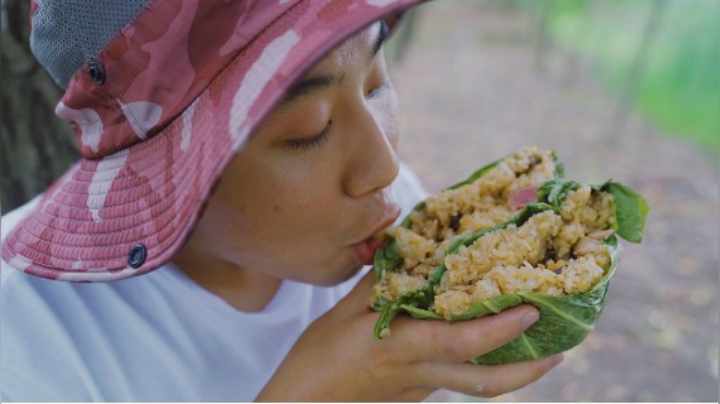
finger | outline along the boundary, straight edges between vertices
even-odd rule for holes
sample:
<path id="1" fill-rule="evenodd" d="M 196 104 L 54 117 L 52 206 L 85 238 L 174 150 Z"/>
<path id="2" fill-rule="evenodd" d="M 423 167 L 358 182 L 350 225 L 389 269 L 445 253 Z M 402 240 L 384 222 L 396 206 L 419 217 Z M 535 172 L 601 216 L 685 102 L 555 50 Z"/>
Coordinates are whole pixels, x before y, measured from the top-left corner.
<path id="1" fill-rule="evenodd" d="M 480 319 L 457 322 L 453 323 L 441 321 L 421 321 L 405 318 L 397 319 L 393 326 L 393 331 L 388 338 L 392 341 L 393 349 L 408 362 L 421 361 L 465 362 L 507 344 L 516 338 L 539 318 L 539 311 L 531 305 L 523 305 L 495 315 L 485 317 Z"/>
<path id="2" fill-rule="evenodd" d="M 470 395 L 485 397 L 493 397 L 513 391 L 523 387 L 538 379 L 555 366 L 562 362 L 563 356 L 561 354 L 538 360 L 492 366 L 476 365 L 465 363 L 425 362 L 414 365 L 412 373 L 419 377 L 424 378 L 427 384 L 432 387 L 448 389 Z"/>

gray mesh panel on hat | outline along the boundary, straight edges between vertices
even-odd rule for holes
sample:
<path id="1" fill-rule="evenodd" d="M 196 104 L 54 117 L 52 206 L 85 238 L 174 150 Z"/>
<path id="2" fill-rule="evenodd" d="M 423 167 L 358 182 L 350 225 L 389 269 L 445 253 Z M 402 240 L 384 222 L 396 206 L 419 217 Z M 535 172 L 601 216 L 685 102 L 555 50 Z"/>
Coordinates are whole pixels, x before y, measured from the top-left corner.
<path id="1" fill-rule="evenodd" d="M 66 88 L 73 75 L 85 62 L 95 57 L 105 46 L 135 15 L 149 0 L 42 0 L 32 18 L 32 28 L 30 43 L 33 54 L 61 87 Z"/>

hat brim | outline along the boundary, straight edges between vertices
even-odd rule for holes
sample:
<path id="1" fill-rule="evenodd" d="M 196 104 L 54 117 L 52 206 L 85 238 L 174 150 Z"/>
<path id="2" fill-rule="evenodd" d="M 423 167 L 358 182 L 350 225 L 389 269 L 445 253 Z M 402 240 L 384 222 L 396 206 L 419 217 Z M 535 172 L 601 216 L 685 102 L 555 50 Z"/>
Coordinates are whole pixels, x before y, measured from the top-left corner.
<path id="1" fill-rule="evenodd" d="M 332 1 L 300 2 L 279 17 L 263 31 L 235 58 L 185 110 L 157 135 L 121 151 L 96 160 L 81 159 L 47 190 L 34 210 L 18 224 L 2 243 L 2 259 L 15 269 L 44 278 L 77 282 L 103 282 L 123 279 L 147 273 L 167 263 L 188 239 L 222 173 L 249 138 L 258 124 L 284 95 L 289 86 L 337 45 L 377 20 L 396 14 L 421 2 L 422 0 L 376 0 L 355 2 L 363 5 L 352 12 L 332 12 Z M 323 24 L 314 23 L 314 15 L 321 11 Z M 133 249 L 144 250 L 144 257 L 132 256 Z"/>

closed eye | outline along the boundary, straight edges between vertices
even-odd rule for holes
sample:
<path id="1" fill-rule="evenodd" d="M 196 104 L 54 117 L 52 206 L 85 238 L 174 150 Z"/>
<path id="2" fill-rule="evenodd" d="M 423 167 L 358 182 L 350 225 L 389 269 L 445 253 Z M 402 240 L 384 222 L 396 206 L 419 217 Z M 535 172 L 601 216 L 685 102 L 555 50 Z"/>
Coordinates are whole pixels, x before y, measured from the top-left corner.
<path id="1" fill-rule="evenodd" d="M 301 138 L 288 140 L 284 142 L 285 146 L 291 149 L 296 150 L 304 150 L 313 149 L 320 146 L 325 143 L 328 139 L 329 134 L 332 122 L 330 120 L 322 132 L 314 136 L 306 138 Z"/>

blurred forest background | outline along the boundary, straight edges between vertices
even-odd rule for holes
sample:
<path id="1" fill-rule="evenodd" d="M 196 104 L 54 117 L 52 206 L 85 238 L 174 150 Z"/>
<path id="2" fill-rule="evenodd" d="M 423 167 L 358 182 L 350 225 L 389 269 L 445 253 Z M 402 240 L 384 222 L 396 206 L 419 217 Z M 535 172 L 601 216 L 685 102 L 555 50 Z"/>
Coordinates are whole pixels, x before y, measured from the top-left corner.
<path id="1" fill-rule="evenodd" d="M 540 18 L 539 37 L 553 38 L 588 62 L 602 84 L 619 97 L 621 102 L 615 112 L 610 130 L 616 132 L 622 129 L 630 109 L 634 107 L 650 122 L 663 132 L 682 137 L 692 143 L 717 155 L 720 138 L 720 3 L 715 0 L 560 0 L 550 1 L 512 0 L 503 4 L 507 7 L 521 6 L 529 9 Z M 539 46 L 536 55 L 541 58 L 543 46 Z"/>
<path id="2" fill-rule="evenodd" d="M 529 144 L 556 150 L 569 178 L 594 184 L 613 178 L 634 187 L 648 200 L 651 209 L 642 245 L 625 243 L 620 265 L 611 283 L 606 307 L 594 331 L 581 344 L 566 353 L 565 362 L 537 383 L 490 401 L 573 402 L 591 401 L 718 402 L 718 141 L 720 137 L 720 0 L 439 0 L 418 8 L 412 18 L 410 42 L 397 36 L 389 51 L 398 56 L 391 72 L 400 97 L 402 122 L 399 154 L 416 172 L 429 190 L 435 192 L 458 181 L 485 164 Z M 471 397 L 450 394 L 436 399 L 473 401 Z"/>
<path id="3" fill-rule="evenodd" d="M 595 331 L 579 346 L 567 353 L 565 363 L 537 383 L 492 401 L 718 401 L 718 161 L 720 157 L 720 0 L 435 0 L 411 11 L 403 27 L 387 46 L 393 76 L 401 101 L 402 124 L 401 157 L 417 172 L 429 191 L 435 192 L 460 180 L 477 168 L 529 144 L 557 151 L 569 178 L 591 183 L 613 178 L 636 188 L 648 199 L 651 207 L 644 243 L 625 246 L 621 266 L 612 283 L 608 303 Z M 28 0 L 0 0 L 0 167 L 2 212 L 7 212 L 42 191 L 77 158 L 71 130 L 52 114 L 62 92 L 29 54 Z M 457 394 L 444 399 L 473 400 Z"/>

